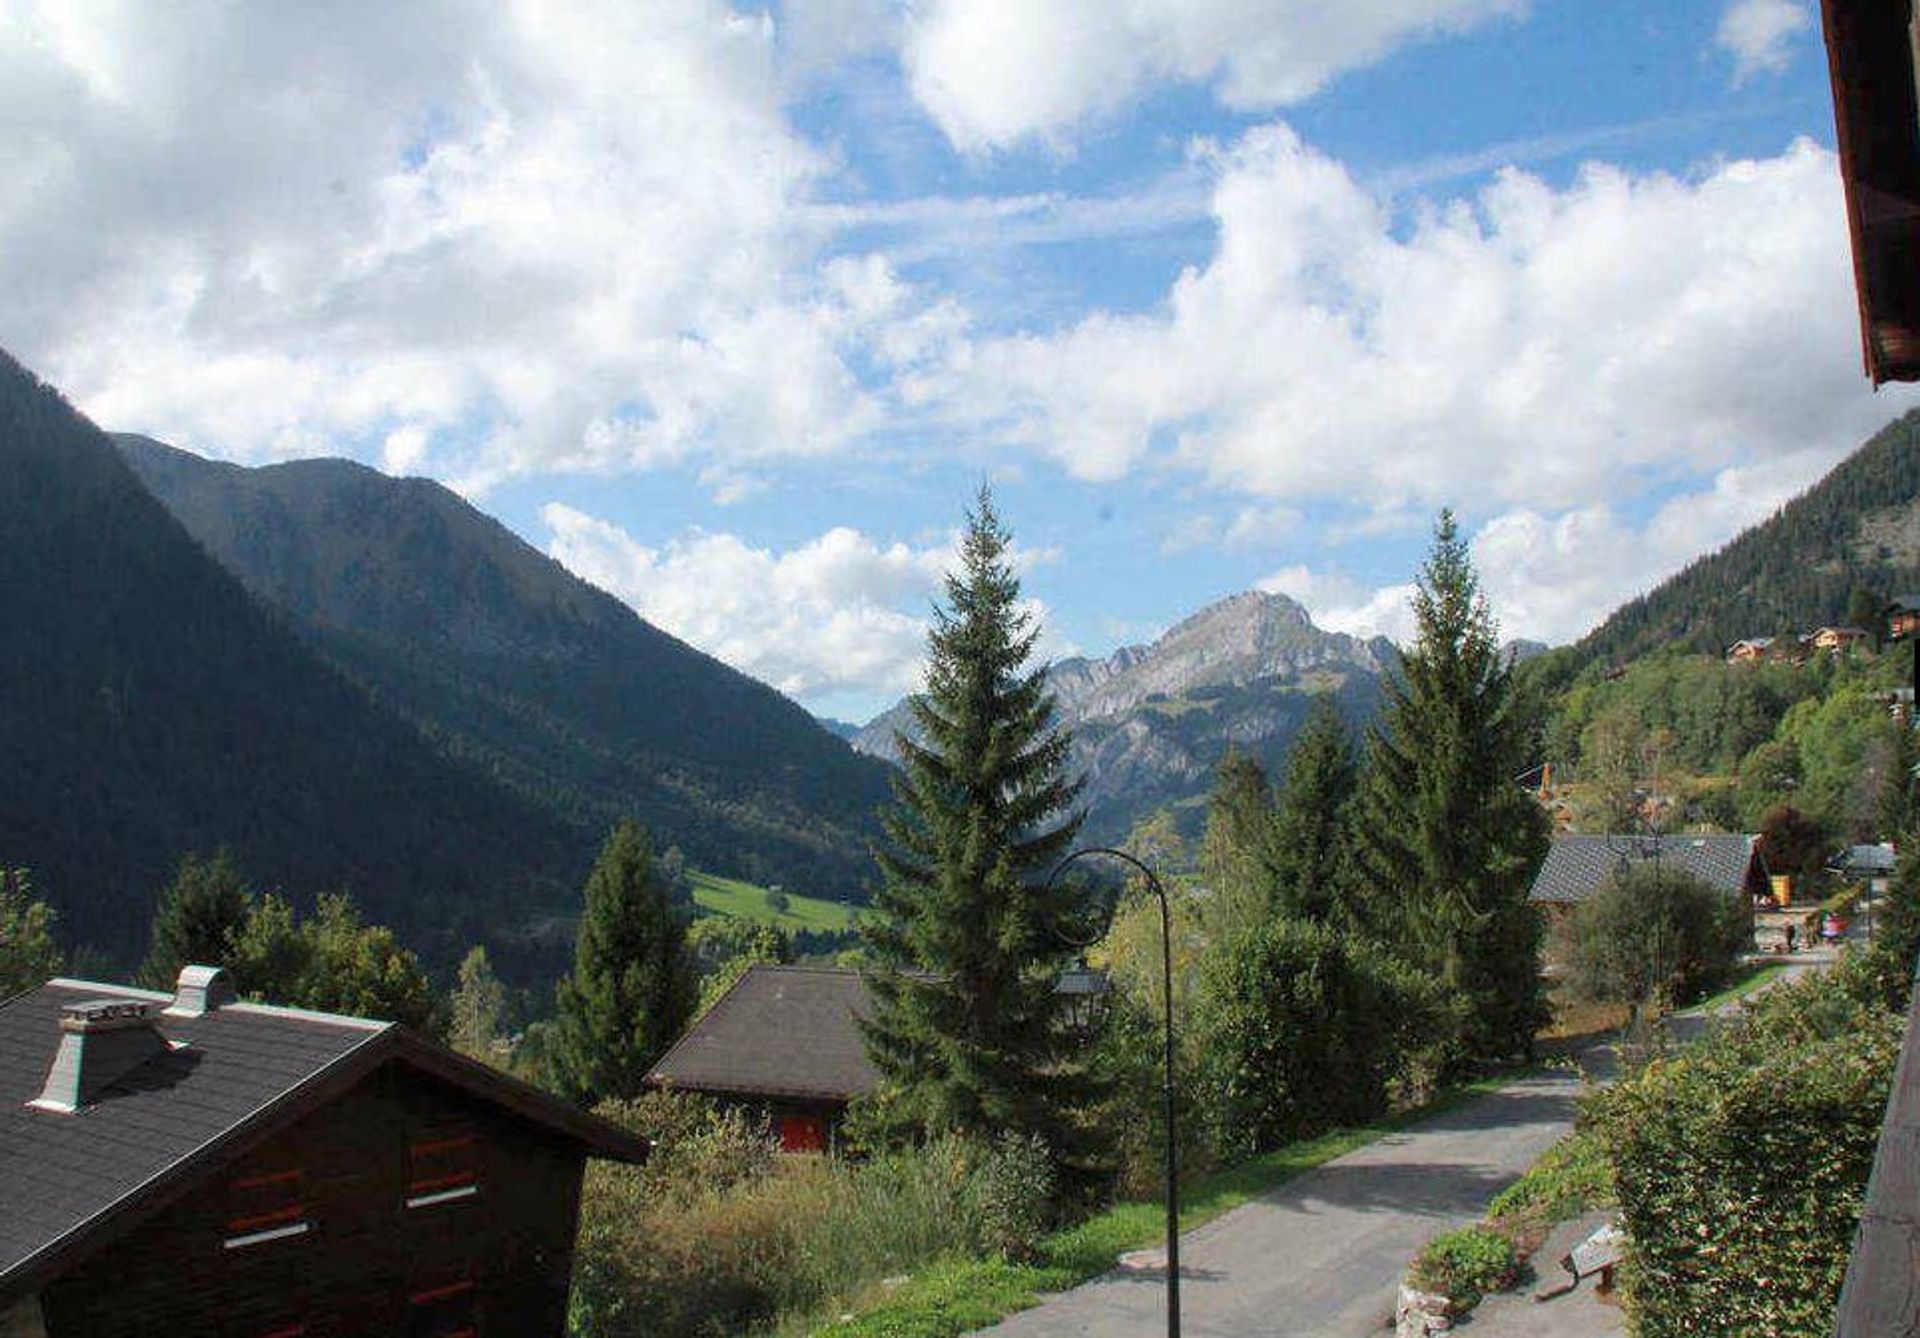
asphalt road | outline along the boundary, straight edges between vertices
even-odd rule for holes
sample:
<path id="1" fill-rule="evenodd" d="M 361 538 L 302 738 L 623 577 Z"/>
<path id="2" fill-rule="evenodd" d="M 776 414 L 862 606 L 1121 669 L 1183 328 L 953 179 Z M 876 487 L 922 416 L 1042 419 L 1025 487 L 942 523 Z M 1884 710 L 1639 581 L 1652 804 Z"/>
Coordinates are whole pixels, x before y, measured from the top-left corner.
<path id="1" fill-rule="evenodd" d="M 1570 1129 L 1583 1079 L 1571 1071 L 1528 1078 L 1328 1163 L 1182 1237 L 1182 1332 L 1189 1338 L 1352 1338 L 1389 1333 L 1399 1280 L 1416 1251 L 1436 1232 L 1479 1220 L 1491 1198 Z M 1065 1338 L 1070 1335 L 1147 1338 L 1166 1333 L 1164 1277 L 1155 1270 L 1113 1273 L 1057 1295 L 985 1332 L 993 1338 Z M 1602 1081 L 1612 1068 L 1611 1047 L 1598 1047 L 1581 1061 Z M 1800 954 L 1789 966 L 1788 977 L 1831 961 L 1830 949 Z M 1671 1024 L 1677 1040 L 1691 1039 L 1705 1023 L 1699 1015 L 1680 1015 Z"/>
<path id="2" fill-rule="evenodd" d="M 1581 1080 L 1569 1072 L 1526 1079 L 1322 1166 L 1182 1237 L 1182 1333 L 1191 1337 L 1293 1335 L 1309 1338 L 1380 1335 L 1390 1324 L 1400 1276 L 1418 1248 L 1437 1231 L 1478 1220 L 1488 1200 L 1570 1128 Z M 1058 1295 L 988 1331 L 995 1338 L 1055 1338 L 1066 1335 L 1145 1338 L 1166 1333 L 1164 1278 L 1156 1272 L 1112 1274 Z"/>

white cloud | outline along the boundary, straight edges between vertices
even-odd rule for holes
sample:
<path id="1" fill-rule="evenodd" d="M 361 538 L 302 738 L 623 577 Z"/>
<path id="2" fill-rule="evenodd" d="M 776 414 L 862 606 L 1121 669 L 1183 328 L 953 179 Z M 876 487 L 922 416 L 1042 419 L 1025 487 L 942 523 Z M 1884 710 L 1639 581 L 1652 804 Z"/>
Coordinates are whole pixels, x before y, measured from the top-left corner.
<path id="1" fill-rule="evenodd" d="M 1630 523 L 1604 502 L 1551 513 L 1522 508 L 1503 512 L 1486 520 L 1471 537 L 1470 548 L 1481 586 L 1504 639 L 1525 638 L 1559 645 L 1579 639 L 1625 602 L 1648 591 L 1692 561 L 1719 548 L 1743 530 L 1762 521 L 1819 477 L 1827 462 L 1816 456 L 1802 454 L 1756 467 L 1730 468 L 1719 473 L 1706 488 L 1673 495 L 1640 524 Z M 1260 588 L 1288 594 L 1308 607 L 1319 626 L 1360 635 L 1385 635 L 1404 644 L 1414 636 L 1410 583 L 1369 591 L 1341 573 L 1291 565 L 1260 581 Z"/>
<path id="2" fill-rule="evenodd" d="M 1716 32 L 1716 43 L 1735 60 L 1734 83 L 1740 84 L 1760 73 L 1781 71 L 1787 66 L 1793 40 L 1812 26 L 1812 17 L 1804 0 L 1731 0 L 1724 11 Z"/>
<path id="3" fill-rule="evenodd" d="M 1762 462 L 1813 452 L 1831 461 L 1901 405 L 1871 395 L 1859 371 L 1850 254 L 1832 154 L 1803 140 L 1773 158 L 1719 162 L 1688 178 L 1589 165 L 1563 190 L 1514 169 L 1499 173 L 1473 200 L 1422 208 L 1401 225 L 1339 165 L 1278 124 L 1251 131 L 1232 147 L 1202 149 L 1215 174 L 1216 247 L 1208 264 L 1183 271 L 1158 309 L 1128 316 L 1097 312 L 1062 330 L 973 341 L 921 390 L 977 433 L 1053 455 L 1081 479 L 1118 479 L 1147 465 L 1182 467 L 1227 490 L 1288 500 L 1335 496 L 1388 515 L 1452 504 L 1472 514 L 1520 506 L 1554 512 L 1628 494 L 1652 477 L 1704 477 L 1737 461 Z"/>
<path id="4" fill-rule="evenodd" d="M 547 552 L 569 569 L 627 602 L 644 618 L 718 658 L 800 699 L 855 692 L 893 698 L 915 687 L 925 648 L 926 611 L 953 556 L 951 546 L 915 548 L 899 543 L 884 546 L 851 528 L 835 528 L 785 553 L 751 545 L 733 535 L 696 532 L 654 548 L 640 543 L 619 526 L 556 503 L 541 512 L 551 534 Z"/>
<path id="5" fill-rule="evenodd" d="M 1218 97 L 1240 111 L 1292 104 L 1311 96 L 1339 74 L 1376 61 L 1399 44 L 1522 11 L 1522 0 L 1352 0 L 1335 6 L 1320 0 L 930 0 L 912 9 L 901 54 L 915 96 L 956 147 L 970 151 L 1008 145 L 1035 135 L 1059 141 L 1087 119 L 1123 108 L 1156 81 L 1216 82 Z"/>
<path id="6" fill-rule="evenodd" d="M 656 547 L 643 544 L 618 525 L 554 502 L 541 510 L 550 535 L 546 551 L 569 569 L 625 601 L 642 617 L 733 666 L 805 702 L 838 699 L 877 710 L 920 684 L 930 607 L 943 594 L 943 575 L 957 564 L 956 535 L 931 545 L 883 544 L 852 528 L 838 526 L 786 552 L 755 546 L 732 534 L 695 531 Z M 1054 659 L 1075 649 L 1049 630 L 1045 604 L 1029 598 L 1022 607 L 1043 629 L 1038 658 Z M 1022 574 L 1061 556 L 1057 549 L 1015 549 L 1008 556 Z"/>
<path id="7" fill-rule="evenodd" d="M 346 441 L 477 490 L 502 477 L 541 470 L 640 467 L 692 457 L 751 460 L 834 451 L 873 427 L 878 411 L 847 365 L 859 321 L 794 236 L 793 209 L 829 164 L 786 123 L 772 24 L 712 0 L 555 6 L 452 0 L 409 6 L 73 5 L 22 6 L 0 29 L 0 340 L 103 420 L 245 459 L 340 448 Z"/>

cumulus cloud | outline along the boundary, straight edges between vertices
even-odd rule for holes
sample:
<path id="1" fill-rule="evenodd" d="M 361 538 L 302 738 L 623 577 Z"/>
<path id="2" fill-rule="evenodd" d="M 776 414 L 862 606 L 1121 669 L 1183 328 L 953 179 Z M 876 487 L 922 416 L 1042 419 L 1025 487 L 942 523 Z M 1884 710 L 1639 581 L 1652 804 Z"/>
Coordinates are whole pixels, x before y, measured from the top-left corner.
<path id="1" fill-rule="evenodd" d="M 650 622 L 804 702 L 855 700 L 877 709 L 920 685 L 930 606 L 942 593 L 943 575 L 957 564 L 954 537 L 935 545 L 884 544 L 850 527 L 837 527 L 785 552 L 756 546 L 728 533 L 694 532 L 657 546 L 643 544 L 618 525 L 554 502 L 541 511 L 551 536 L 546 551 L 570 570 L 622 599 Z M 1045 604 L 1029 599 L 1023 607 L 1043 628 L 1040 656 L 1050 660 L 1073 649 L 1048 630 Z M 1057 550 L 1015 550 L 1009 557 L 1022 572 L 1059 557 Z"/>
<path id="2" fill-rule="evenodd" d="M 847 363 L 859 318 L 792 231 L 791 212 L 827 164 L 785 121 L 772 22 L 711 0 L 666 4 L 505 5 L 445 0 L 432 4 L 269 7 L 40 4 L 0 25 L 0 251 L 0 338 L 99 418 L 242 458 L 307 453 L 355 442 L 401 466 L 431 469 L 474 490 L 504 476 L 547 469 L 618 469 L 690 458 L 754 459 L 832 451 L 871 428 L 878 412 Z"/>
<path id="3" fill-rule="evenodd" d="M 1822 451 L 1830 461 L 1898 407 L 1870 395 L 1859 373 L 1849 250 L 1832 154 L 1804 140 L 1774 158 L 1720 162 L 1688 177 L 1588 165 L 1564 190 L 1510 168 L 1470 199 L 1396 218 L 1342 168 L 1279 124 L 1203 152 L 1215 172 L 1216 249 L 1207 264 L 1182 272 L 1159 309 L 1137 314 L 1096 313 L 1060 330 L 971 341 L 936 392 L 983 433 L 1054 456 L 1081 479 L 1118 479 L 1148 464 L 1186 468 L 1225 490 L 1284 499 L 1339 497 L 1382 513 L 1430 511 L 1442 502 L 1483 515 L 1505 506 L 1558 511 L 1630 492 L 1650 477 L 1704 477 L 1732 464 Z"/>
<path id="4" fill-rule="evenodd" d="M 1008 145 L 1034 135 L 1059 140 L 1086 119 L 1121 108 L 1157 81 L 1214 82 L 1224 104 L 1242 111 L 1291 104 L 1309 97 L 1341 73 L 1371 63 L 1402 43 L 1521 11 L 1523 0 L 1362 0 L 1333 6 L 1316 0 L 931 0 L 912 11 L 900 53 L 915 96 L 956 147 L 972 151 Z"/>
<path id="5" fill-rule="evenodd" d="M 1799 455 L 1759 466 L 1723 469 L 1705 488 L 1679 492 L 1636 524 L 1602 501 L 1552 514 L 1525 508 L 1504 511 L 1487 519 L 1471 536 L 1470 547 L 1483 590 L 1504 639 L 1520 637 L 1560 645 L 1580 638 L 1615 609 L 1767 517 L 1819 477 L 1827 462 L 1817 456 Z M 1292 566 L 1273 573 L 1259 587 L 1298 598 L 1325 628 L 1361 635 L 1384 635 L 1404 644 L 1416 633 L 1410 607 L 1411 583 L 1370 590 L 1340 573 Z"/>
<path id="6" fill-rule="evenodd" d="M 1812 26 L 1812 17 L 1804 0 L 1731 0 L 1724 11 L 1716 32 L 1716 44 L 1735 59 L 1734 83 L 1743 83 L 1757 74 L 1783 70 L 1787 65 L 1793 40 Z"/>

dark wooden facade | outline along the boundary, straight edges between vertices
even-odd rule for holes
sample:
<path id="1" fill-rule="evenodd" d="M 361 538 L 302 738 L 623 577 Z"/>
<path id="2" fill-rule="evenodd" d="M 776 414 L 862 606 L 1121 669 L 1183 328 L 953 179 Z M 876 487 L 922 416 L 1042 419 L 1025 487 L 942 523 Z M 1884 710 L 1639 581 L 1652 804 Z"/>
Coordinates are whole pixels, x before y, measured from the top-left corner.
<path id="1" fill-rule="evenodd" d="M 117 1338 L 170 1333 L 258 1338 L 317 1338 L 321 1335 L 557 1335 L 563 1332 L 584 1148 L 405 1064 L 385 1063 L 348 1091 L 223 1167 L 207 1169 L 200 1187 L 46 1287 L 40 1295 L 49 1337 Z"/>

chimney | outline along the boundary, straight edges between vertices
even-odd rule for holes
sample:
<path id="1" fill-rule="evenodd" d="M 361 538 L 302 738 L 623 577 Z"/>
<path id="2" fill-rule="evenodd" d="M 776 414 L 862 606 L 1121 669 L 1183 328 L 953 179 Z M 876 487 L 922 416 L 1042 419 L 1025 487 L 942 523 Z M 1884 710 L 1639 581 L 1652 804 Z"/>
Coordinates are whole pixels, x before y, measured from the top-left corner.
<path id="1" fill-rule="evenodd" d="M 182 1018 L 199 1017 L 225 1004 L 234 1002 L 237 996 L 230 977 L 221 967 L 187 964 L 178 974 L 175 999 L 164 1011 L 164 1016 Z"/>
<path id="2" fill-rule="evenodd" d="M 45 1110 L 71 1114 L 93 1103 L 104 1089 L 173 1048 L 155 1025 L 150 1002 L 125 999 L 101 999 L 66 1005 L 60 1019 L 61 1040 L 40 1096 L 27 1104 Z"/>

